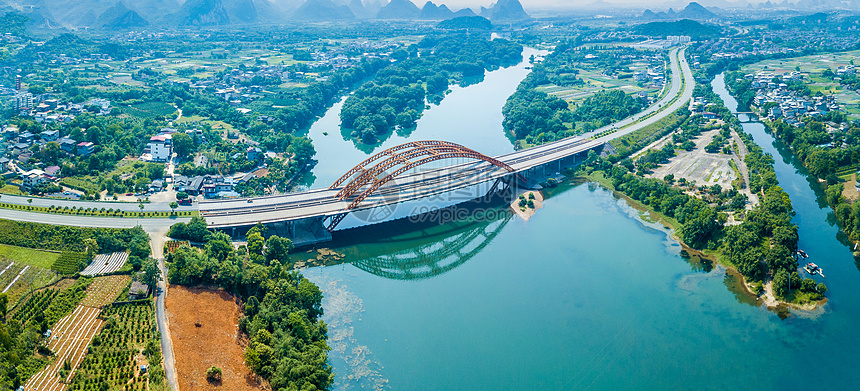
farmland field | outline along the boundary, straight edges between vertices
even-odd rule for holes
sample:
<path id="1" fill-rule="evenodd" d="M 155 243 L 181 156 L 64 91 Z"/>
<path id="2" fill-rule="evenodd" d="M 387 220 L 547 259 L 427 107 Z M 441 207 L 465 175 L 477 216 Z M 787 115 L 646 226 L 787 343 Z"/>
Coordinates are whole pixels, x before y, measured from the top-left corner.
<path id="1" fill-rule="evenodd" d="M 30 265 L 20 261 L 11 261 L 6 259 L 0 258 L 0 292 L 8 294 L 9 307 L 13 306 L 21 296 L 32 290 L 40 288 L 50 284 L 56 280 L 59 276 L 54 271 Z"/>
<path id="2" fill-rule="evenodd" d="M 124 252 L 117 252 L 110 254 L 99 254 L 95 256 L 92 262 L 81 273 L 81 275 L 91 276 L 92 275 L 113 273 L 120 269 L 125 264 L 129 254 Z"/>
<path id="3" fill-rule="evenodd" d="M 47 367 L 29 379 L 25 385 L 25 390 L 42 391 L 56 391 L 63 390 L 66 382 L 70 379 L 77 367 L 83 359 L 86 352 L 87 345 L 104 322 L 98 318 L 101 309 L 78 305 L 72 313 L 63 318 L 53 327 L 48 346 L 55 354 L 54 361 Z"/>
<path id="4" fill-rule="evenodd" d="M 6 259 L 20 263 L 24 263 L 46 269 L 50 268 L 60 255 L 59 253 L 38 250 L 34 249 L 1 244 L 0 245 L 0 259 Z"/>
<path id="5" fill-rule="evenodd" d="M 103 311 L 101 317 L 105 322 L 104 327 L 93 340 L 88 353 L 81 364 L 69 386 L 69 390 L 99 390 L 106 385 L 110 390 L 146 390 L 150 375 L 140 373 L 140 364 L 150 364 L 150 374 L 158 362 L 150 363 L 148 358 L 154 356 L 160 363 L 160 353 L 157 349 L 158 338 L 155 329 L 153 304 L 147 301 L 111 306 Z M 157 383 L 162 379 L 153 377 L 153 383 Z"/>
<path id="6" fill-rule="evenodd" d="M 102 307 L 115 301 L 118 296 L 131 281 L 131 277 L 127 275 L 114 275 L 95 278 L 93 282 L 87 289 L 87 295 L 80 304 L 92 307 Z"/>
<path id="7" fill-rule="evenodd" d="M 63 275 L 72 275 L 81 270 L 81 264 L 88 264 L 88 253 L 70 252 L 63 252 L 52 265 L 51 269 Z"/>

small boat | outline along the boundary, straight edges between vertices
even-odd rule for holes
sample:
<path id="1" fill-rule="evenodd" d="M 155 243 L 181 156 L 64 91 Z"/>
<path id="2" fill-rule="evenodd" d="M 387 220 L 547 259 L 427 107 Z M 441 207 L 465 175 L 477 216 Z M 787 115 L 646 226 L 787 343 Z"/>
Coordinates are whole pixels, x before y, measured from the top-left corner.
<path id="1" fill-rule="evenodd" d="M 817 274 L 823 277 L 825 277 L 823 273 L 823 271 L 819 266 L 814 263 L 808 263 L 803 267 L 806 272 L 812 275 L 816 275 Z"/>
<path id="2" fill-rule="evenodd" d="M 808 255 L 804 250 L 798 249 L 797 253 L 803 258 L 805 259 L 808 258 Z"/>

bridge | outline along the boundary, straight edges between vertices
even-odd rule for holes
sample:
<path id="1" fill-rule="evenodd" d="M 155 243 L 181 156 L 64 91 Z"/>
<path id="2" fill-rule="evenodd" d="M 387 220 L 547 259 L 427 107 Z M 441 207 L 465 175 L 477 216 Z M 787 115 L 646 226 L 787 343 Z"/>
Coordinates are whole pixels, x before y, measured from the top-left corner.
<path id="1" fill-rule="evenodd" d="M 607 142 L 655 123 L 685 105 L 692 96 L 694 84 L 692 73 L 683 54 L 686 49 L 674 49 L 670 54 L 672 81 L 668 93 L 656 103 L 638 114 L 587 134 L 572 137 L 494 157 L 487 156 L 467 147 L 444 141 L 430 140 L 409 142 L 380 152 L 359 163 L 328 188 L 257 198 L 208 201 L 200 203 L 200 214 L 205 217 L 210 228 L 223 229 L 246 227 L 260 223 L 282 228 L 298 244 L 313 244 L 330 240 L 330 235 L 348 215 L 362 215 L 362 219 L 368 224 L 381 221 L 372 212 L 404 203 L 417 201 L 482 185 L 492 193 L 501 187 L 526 185 L 533 178 L 543 176 L 548 168 L 557 171 L 565 164 L 574 165 L 582 161 L 589 151 L 600 149 Z M 454 164 L 437 168 L 427 168 L 439 161 L 446 161 Z"/>

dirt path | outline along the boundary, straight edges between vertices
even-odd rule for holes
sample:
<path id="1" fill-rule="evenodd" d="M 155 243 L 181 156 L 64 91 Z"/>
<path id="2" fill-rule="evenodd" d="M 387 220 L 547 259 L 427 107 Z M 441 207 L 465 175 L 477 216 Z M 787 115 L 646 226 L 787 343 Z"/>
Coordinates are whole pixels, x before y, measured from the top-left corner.
<path id="1" fill-rule="evenodd" d="M 149 231 L 153 259 L 154 258 L 158 260 L 160 270 L 162 271 L 162 280 L 158 282 L 155 292 L 156 302 L 156 320 L 161 337 L 161 346 L 163 358 L 163 364 L 167 380 L 173 390 L 179 390 L 172 339 L 168 322 L 165 311 L 165 303 L 167 292 L 167 270 L 164 265 L 163 260 L 163 249 L 169 227 L 162 227 L 162 228 Z"/>
<path id="2" fill-rule="evenodd" d="M 733 160 L 738 168 L 743 177 L 744 182 L 746 185 L 745 189 L 740 190 L 740 192 L 746 195 L 750 201 L 750 208 L 758 204 L 759 200 L 758 195 L 752 192 L 749 187 L 750 183 L 749 169 L 744 162 L 744 158 L 748 154 L 748 150 L 746 146 L 734 129 L 731 133 L 733 141 L 737 143 L 738 147 L 738 154 L 733 154 Z"/>

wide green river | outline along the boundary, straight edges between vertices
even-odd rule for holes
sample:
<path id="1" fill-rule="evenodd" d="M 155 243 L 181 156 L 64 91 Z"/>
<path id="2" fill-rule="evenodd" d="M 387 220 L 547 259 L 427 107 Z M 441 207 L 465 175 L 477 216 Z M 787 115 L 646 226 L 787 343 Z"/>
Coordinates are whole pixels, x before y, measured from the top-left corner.
<path id="1" fill-rule="evenodd" d="M 785 317 L 760 305 L 738 287 L 736 279 L 721 268 L 683 256 L 681 247 L 662 226 L 644 221 L 636 210 L 595 184 L 566 184 L 554 190 L 536 215 L 526 222 L 498 207 L 471 219 L 439 224 L 390 223 L 336 233 L 332 249 L 345 255 L 347 263 L 303 270 L 324 291 L 324 320 L 329 324 L 330 360 L 336 374 L 336 389 L 446 390 L 711 389 L 847 389 L 857 384 L 854 367 L 860 348 L 854 322 L 860 321 L 860 273 L 847 244 L 842 243 L 819 190 L 800 167 L 765 133 L 762 124 L 745 124 L 745 128 L 765 150 L 775 155 L 778 180 L 792 198 L 800 231 L 800 246 L 826 271 L 830 302 L 816 313 L 793 313 Z M 527 72 L 522 66 L 489 73 L 485 82 L 454 91 L 448 99 L 471 104 L 471 110 L 445 103 L 428 111 L 415 133 L 443 138 L 448 133 L 469 133 L 459 142 L 490 154 L 502 152 L 501 93 L 510 94 Z M 338 138 L 339 146 L 327 151 L 316 145 L 322 156 L 367 156 Z M 459 123 L 483 113 L 498 113 L 492 120 L 462 128 Z M 316 175 L 324 182 L 355 163 L 345 158 L 343 169 L 326 168 Z M 731 109 L 736 103 L 725 92 L 720 76 L 713 85 Z"/>

